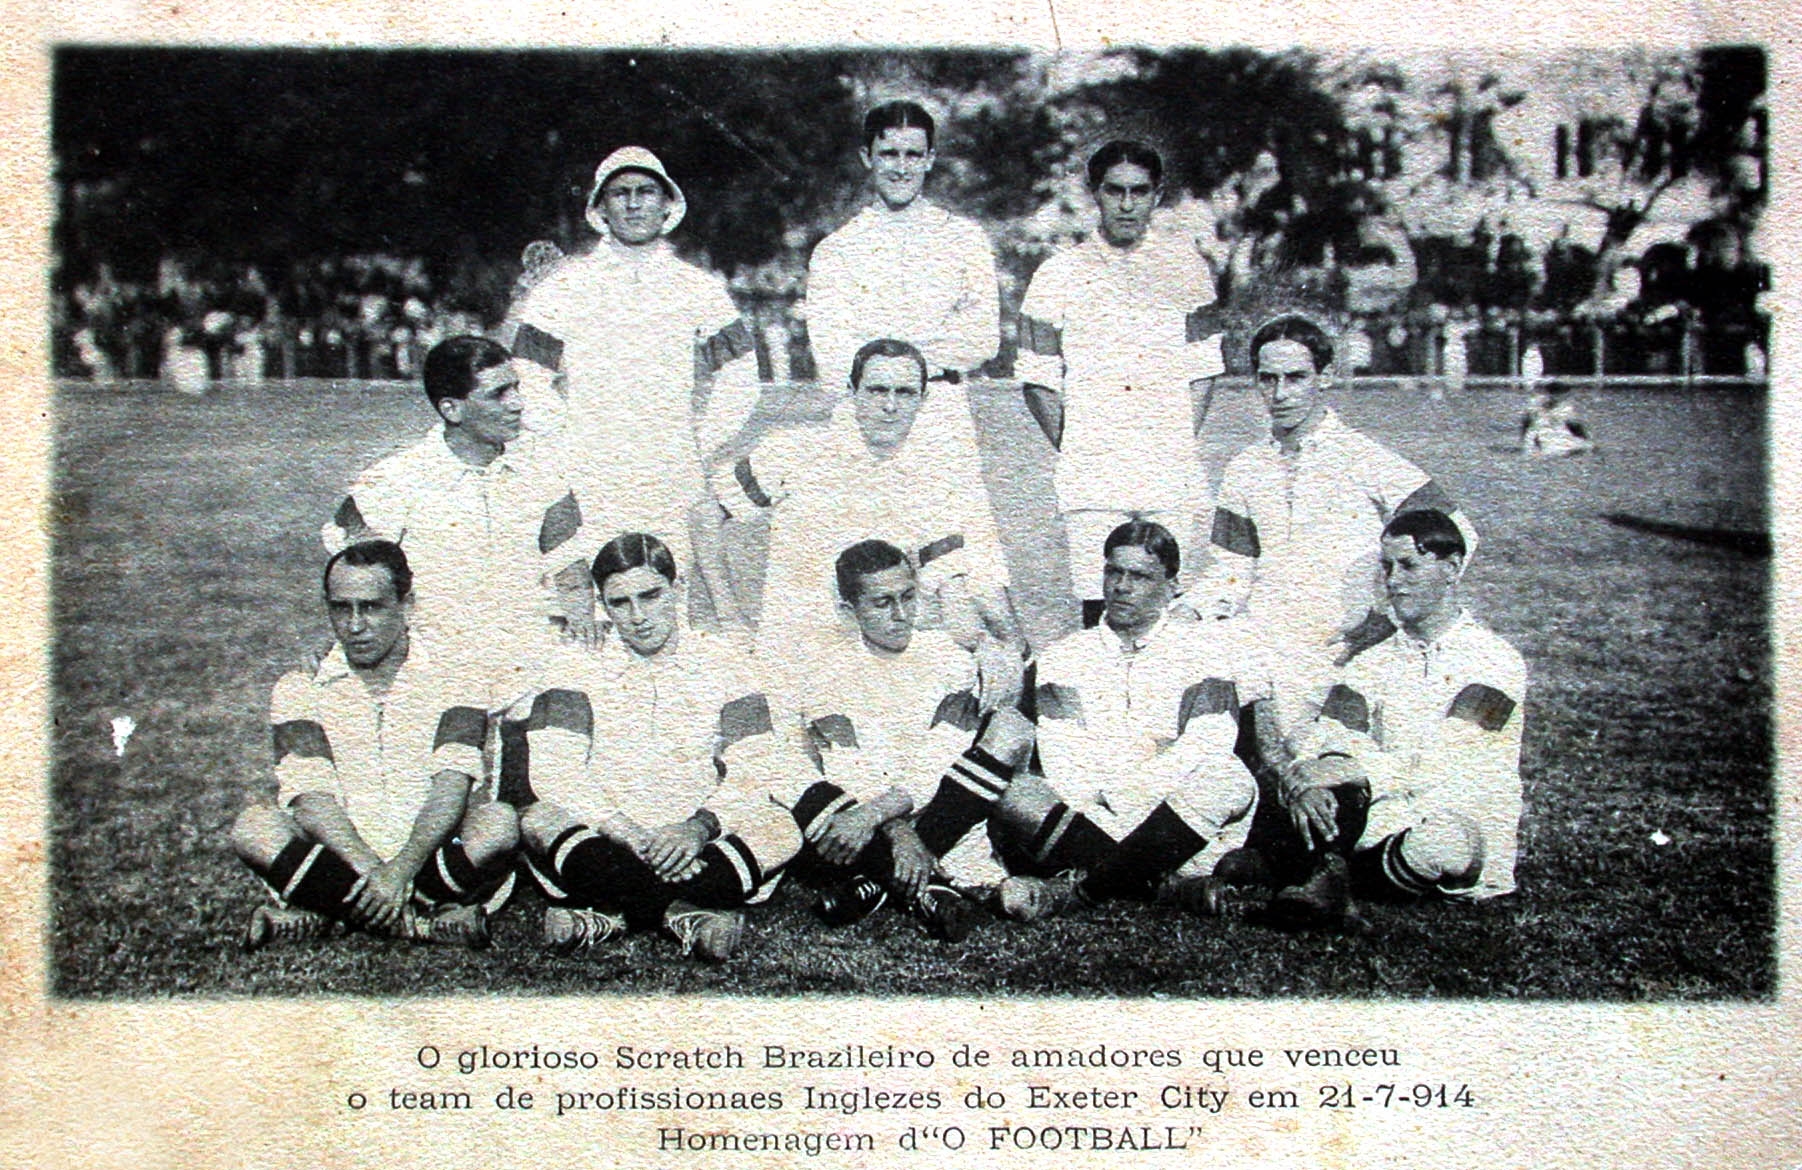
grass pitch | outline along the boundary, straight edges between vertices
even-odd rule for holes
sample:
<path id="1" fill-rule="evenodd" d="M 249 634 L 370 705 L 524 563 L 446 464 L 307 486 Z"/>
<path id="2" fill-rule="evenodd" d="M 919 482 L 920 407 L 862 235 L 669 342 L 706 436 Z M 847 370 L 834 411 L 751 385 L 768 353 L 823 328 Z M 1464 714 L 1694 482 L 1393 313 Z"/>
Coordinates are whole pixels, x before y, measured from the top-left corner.
<path id="1" fill-rule="evenodd" d="M 1159 908 L 1113 907 L 1031 927 L 994 923 L 955 947 L 928 941 L 911 921 L 886 911 L 845 932 L 815 926 L 804 891 L 787 887 L 757 915 L 743 954 L 722 969 L 681 960 L 671 939 L 643 935 L 582 958 L 555 958 L 536 948 L 537 906 L 521 897 L 495 923 L 496 948 L 475 955 L 359 937 L 242 955 L 236 941 L 261 890 L 230 854 L 225 833 L 243 803 L 272 793 L 265 710 L 273 680 L 329 637 L 318 601 L 319 529 L 353 474 L 432 422 L 418 391 L 344 384 L 227 388 L 197 399 L 146 388 L 69 384 L 56 393 L 50 803 L 53 991 L 67 997 L 278 994 L 601 993 L 1511 997 L 1627 1000 L 1768 997 L 1775 987 L 1769 564 L 1736 536 L 1766 529 L 1764 396 L 1742 391 L 1593 393 L 1585 406 L 1600 455 L 1539 464 L 1511 454 L 1519 396 L 1474 390 L 1437 403 L 1420 390 L 1385 385 L 1341 394 L 1342 414 L 1428 469 L 1461 500 L 1485 536 L 1466 583 L 1469 606 L 1525 654 L 1531 673 L 1523 767 L 1527 807 L 1516 895 L 1482 906 L 1369 907 L 1372 932 L 1357 937 L 1283 936 L 1242 920 L 1198 921 Z M 1015 396 L 996 392 L 977 399 L 988 474 L 1028 632 L 1042 642 L 1072 620 L 1043 447 Z M 1260 431 L 1255 395 L 1223 388 L 1205 428 L 1213 467 Z M 121 753 L 114 750 L 113 719 L 137 725 Z M 1724 541 L 1656 534 L 1675 529 Z"/>

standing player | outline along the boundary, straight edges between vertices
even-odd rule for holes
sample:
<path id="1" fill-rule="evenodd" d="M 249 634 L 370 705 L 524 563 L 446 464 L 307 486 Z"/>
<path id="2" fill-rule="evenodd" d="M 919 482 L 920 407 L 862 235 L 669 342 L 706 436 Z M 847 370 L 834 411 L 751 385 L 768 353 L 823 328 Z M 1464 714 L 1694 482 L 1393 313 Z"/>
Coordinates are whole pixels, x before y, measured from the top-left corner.
<path id="1" fill-rule="evenodd" d="M 861 346 L 853 361 L 851 402 L 839 406 L 826 428 L 795 428 L 770 434 L 747 456 L 715 468 L 714 489 L 723 511 L 733 516 L 772 511 L 763 621 L 757 638 L 760 653 L 784 662 L 813 653 L 819 643 L 843 636 L 837 615 L 834 566 L 835 552 L 869 537 L 889 540 L 906 549 L 919 573 L 918 588 L 935 626 L 946 627 L 967 649 L 981 645 L 991 678 L 1000 681 L 1021 658 L 1021 642 L 1008 593 L 1000 543 L 983 484 L 955 473 L 943 460 L 944 440 L 935 445 L 915 424 L 929 396 L 925 360 L 914 345 L 881 338 Z"/>
<path id="2" fill-rule="evenodd" d="M 1002 857 L 1016 874 L 1001 886 L 1001 909 L 1026 922 L 1081 904 L 1117 898 L 1172 901 L 1200 913 L 1218 913 L 1218 897 L 1206 872 L 1225 850 L 1242 839 L 1258 786 L 1234 752 L 1241 698 L 1257 698 L 1261 690 L 1229 624 L 1184 621 L 1168 613 L 1181 560 L 1178 545 L 1166 528 L 1137 520 L 1116 528 L 1104 542 L 1106 604 L 1103 625 L 1071 634 L 1039 655 L 1029 682 L 1044 784 L 1016 779 L 995 815 L 1009 840 Z"/>
<path id="3" fill-rule="evenodd" d="M 957 942 L 972 927 L 972 908 L 955 887 L 991 885 L 1002 877 L 991 857 L 984 824 L 1031 742 L 1031 726 L 1010 707 L 982 721 L 975 659 L 940 630 L 917 630 L 918 575 L 901 548 L 872 539 L 853 545 L 836 558 L 840 607 L 858 627 L 859 641 L 833 644 L 802 663 L 787 683 L 784 707 L 819 763 L 819 776 L 776 797 L 791 810 L 814 855 L 842 876 L 821 900 L 821 915 L 836 926 L 856 922 L 896 894 L 937 937 Z"/>
<path id="4" fill-rule="evenodd" d="M 485 947 L 488 937 L 483 902 L 505 883 L 518 841 L 518 821 L 511 806 L 478 798 L 472 790 L 481 776 L 485 716 L 480 695 L 432 660 L 408 631 L 413 607 L 412 574 L 403 550 L 389 541 L 353 544 L 329 558 L 323 577 L 325 601 L 337 644 L 315 671 L 286 674 L 275 687 L 270 712 L 278 793 L 276 805 L 253 804 L 240 814 L 231 833 L 234 850 L 277 899 L 255 910 L 243 943 L 252 950 L 274 940 L 324 937 L 340 922 L 413 940 Z"/>
<path id="5" fill-rule="evenodd" d="M 1296 760 L 1284 769 L 1279 792 L 1297 843 L 1313 856 L 1312 871 L 1304 882 L 1278 892 L 1271 905 L 1276 919 L 1296 924 L 1335 924 L 1349 916 L 1354 890 L 1394 898 L 1487 898 L 1512 892 L 1522 796 L 1519 771 L 1526 669 L 1517 651 L 1470 616 L 1459 604 L 1456 590 L 1468 556 L 1463 536 L 1449 516 L 1426 509 L 1399 515 L 1383 529 L 1380 547 L 1385 591 L 1401 629 L 1353 658 L 1331 690 L 1317 720 L 1294 738 Z"/>
<path id="6" fill-rule="evenodd" d="M 1162 193 L 1163 163 L 1157 152 L 1137 142 L 1111 141 L 1097 151 L 1087 165 L 1089 185 L 1100 212 L 1099 235 L 1047 260 L 1034 275 L 1021 310 L 1018 372 L 1034 415 L 1058 452 L 1054 482 L 1070 548 L 1072 578 L 1088 625 L 1100 619 L 1102 589 L 1087 559 L 1117 525 L 1131 518 L 1151 519 L 1187 537 L 1205 498 L 1192 393 L 1200 382 L 1223 372 L 1220 337 L 1202 311 L 1215 300 L 1212 273 L 1190 239 L 1162 228 L 1153 215 Z"/>
<path id="7" fill-rule="evenodd" d="M 702 460 L 741 429 L 756 404 L 759 389 L 751 334 L 720 279 L 678 258 L 667 239 L 687 213 L 685 196 L 654 153 L 631 145 L 613 152 L 598 167 L 588 201 L 586 220 L 602 237 L 591 252 L 566 258 L 511 310 L 514 353 L 537 368 L 537 377 L 562 375 L 568 415 L 561 435 L 578 495 L 592 523 L 606 530 L 656 533 L 686 561 L 692 557 L 688 512 L 705 497 Z M 709 580 L 703 584 L 718 598 L 723 583 Z"/>
<path id="8" fill-rule="evenodd" d="M 592 574 L 618 638 L 576 654 L 531 704 L 526 730 L 530 764 L 522 827 L 528 862 L 554 904 L 544 918 L 544 943 L 559 950 L 590 946 L 626 929 L 665 927 L 701 958 L 721 962 L 736 950 L 745 927 L 741 907 L 801 844 L 792 819 L 764 795 L 791 783 L 808 765 L 773 735 L 768 702 L 750 683 L 744 659 L 725 641 L 680 625 L 678 573 L 672 551 L 653 535 L 625 533 L 601 547 Z"/>
<path id="9" fill-rule="evenodd" d="M 1337 642 L 1381 635 L 1393 624 L 1372 614 L 1382 601 L 1377 581 L 1377 538 L 1388 519 L 1411 510 L 1435 507 L 1460 519 L 1446 494 L 1421 469 L 1342 422 L 1325 401 L 1333 363 L 1333 345 L 1319 325 L 1299 315 L 1284 315 L 1263 324 L 1251 339 L 1252 368 L 1271 420 L 1271 440 L 1245 448 L 1226 465 L 1213 519 L 1211 561 L 1198 605 L 1220 617 L 1242 613 L 1269 642 L 1276 674 L 1275 727 L 1259 726 L 1260 744 L 1311 719 L 1333 674 Z M 1466 542 L 1474 548 L 1475 536 L 1467 528 Z"/>
<path id="10" fill-rule="evenodd" d="M 922 198 L 925 182 L 935 163 L 935 123 L 926 110 L 915 102 L 897 101 L 874 107 L 864 118 L 861 158 L 877 197 L 844 226 L 818 243 L 809 262 L 806 302 L 808 331 L 821 385 L 836 392 L 848 386 L 852 356 L 867 342 L 881 337 L 907 341 L 920 350 L 927 362 L 929 379 L 939 390 L 921 419 L 926 432 L 947 443 L 979 476 L 980 468 L 968 398 L 961 384 L 997 352 L 999 336 L 998 289 L 990 240 L 978 224 L 952 214 Z"/>
<path id="11" fill-rule="evenodd" d="M 489 688 L 487 706 L 494 711 L 511 704 L 530 688 L 533 672 L 555 643 L 553 622 L 583 642 L 595 638 L 593 604 L 579 547 L 583 516 L 569 482 L 543 445 L 520 437 L 522 405 L 518 375 L 506 349 L 486 338 L 460 335 L 441 342 L 428 353 L 424 368 L 424 390 L 440 419 L 440 426 L 418 443 L 376 463 L 354 482 L 321 534 L 329 552 L 377 536 L 404 546 L 419 580 L 417 627 L 435 643 L 472 664 Z"/>

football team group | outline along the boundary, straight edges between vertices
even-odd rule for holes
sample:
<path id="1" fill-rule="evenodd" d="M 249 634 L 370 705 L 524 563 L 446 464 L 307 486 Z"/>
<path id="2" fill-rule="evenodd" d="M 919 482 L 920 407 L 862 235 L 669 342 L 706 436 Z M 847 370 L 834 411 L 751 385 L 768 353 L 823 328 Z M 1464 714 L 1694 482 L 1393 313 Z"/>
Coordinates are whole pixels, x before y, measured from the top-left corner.
<path id="1" fill-rule="evenodd" d="M 528 882 L 543 894 L 542 944 L 574 952 L 634 930 L 666 930 L 699 958 L 726 960 L 779 881 L 802 883 L 827 930 L 892 907 L 941 940 L 1126 899 L 1211 917 L 1232 908 L 1277 928 L 1356 928 L 1361 900 L 1483 899 L 1511 892 L 1521 805 L 1522 657 L 1460 607 L 1458 586 L 1477 544 L 1471 524 L 1423 471 L 1341 421 L 1327 403 L 1334 338 L 1305 314 L 1257 322 L 1245 355 L 1268 412 L 1269 436 L 1234 456 L 1215 491 L 1201 461 L 1196 402 L 1226 366 L 1212 275 L 1191 242 L 1162 222 L 1163 160 L 1140 142 L 1109 141 L 1087 161 L 1100 230 L 1037 269 L 1021 307 L 1016 380 L 1045 439 L 1082 627 L 1034 647 L 1019 622 L 968 395 L 1000 334 L 995 262 L 982 229 L 920 198 L 935 159 L 933 119 L 898 101 L 868 112 L 861 155 L 874 197 L 811 255 L 805 312 L 822 385 L 840 392 L 825 424 L 760 429 L 753 339 L 721 280 L 678 258 L 667 239 L 686 213 L 685 192 L 650 150 L 622 147 L 599 166 L 586 208 L 594 247 L 529 268 L 499 338 L 455 336 L 428 353 L 422 380 L 439 425 L 357 477 L 324 527 L 323 603 L 337 640 L 316 667 L 281 678 L 270 705 L 278 792 L 243 809 L 233 847 L 271 896 L 250 918 L 247 947 L 361 930 L 448 945 L 485 946 L 489 918 Z M 738 556 L 751 521 L 768 534 L 761 589 Z"/>

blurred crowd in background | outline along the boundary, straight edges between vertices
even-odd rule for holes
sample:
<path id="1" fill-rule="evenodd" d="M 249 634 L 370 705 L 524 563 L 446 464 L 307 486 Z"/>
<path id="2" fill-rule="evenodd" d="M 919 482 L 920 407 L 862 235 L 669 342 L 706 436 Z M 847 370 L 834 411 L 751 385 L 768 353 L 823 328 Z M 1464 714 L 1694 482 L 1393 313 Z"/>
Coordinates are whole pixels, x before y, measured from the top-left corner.
<path id="1" fill-rule="evenodd" d="M 1152 140 L 1171 162 L 1161 229 L 1186 234 L 1215 273 L 1215 296 L 1250 313 L 1275 290 L 1327 309 L 1345 338 L 1341 373 L 1447 379 L 1565 376 L 1766 377 L 1769 274 L 1757 250 L 1767 183 L 1764 53 L 1755 47 L 1675 53 L 1595 53 L 1530 62 L 1487 56 L 1390 57 L 1128 50 L 1077 59 L 1017 53 L 849 54 L 736 59 L 736 77 L 687 58 L 202 54 L 180 71 L 183 87 L 157 89 L 154 53 L 62 52 L 57 65 L 58 265 L 51 277 L 56 373 L 107 380 L 411 379 L 436 339 L 498 325 L 533 247 L 540 257 L 593 246 L 581 222 L 581 191 L 602 147 L 635 140 L 663 152 L 696 208 L 676 242 L 690 258 L 724 272 L 757 331 L 764 377 L 804 381 L 814 376 L 805 323 L 805 273 L 810 247 L 851 215 L 863 193 L 854 125 L 862 107 L 900 95 L 924 101 L 940 115 L 940 157 L 927 194 L 982 222 L 995 242 L 1004 309 L 992 375 L 1012 370 L 1012 310 L 1043 256 L 1093 231 L 1080 165 L 1096 141 L 1122 133 Z M 506 108 L 461 105 L 453 74 L 510 70 Z M 567 91 L 626 82 L 594 118 L 570 104 Z M 223 153 L 207 120 L 236 109 L 249 136 Z M 84 103 L 135 78 L 138 107 L 109 106 L 101 119 Z M 776 95 L 822 110 L 820 128 L 773 117 Z M 307 160 L 319 172 L 293 180 L 270 172 Z"/>

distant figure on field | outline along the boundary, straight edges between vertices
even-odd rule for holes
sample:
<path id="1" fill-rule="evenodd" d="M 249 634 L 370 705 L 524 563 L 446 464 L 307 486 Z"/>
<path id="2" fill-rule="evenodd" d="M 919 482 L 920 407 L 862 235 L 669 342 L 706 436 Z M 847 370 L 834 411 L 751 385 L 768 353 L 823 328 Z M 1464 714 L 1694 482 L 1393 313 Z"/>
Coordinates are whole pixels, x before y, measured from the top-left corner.
<path id="1" fill-rule="evenodd" d="M 1523 454 L 1540 457 L 1551 457 L 1583 454 L 1594 449 L 1587 425 L 1580 415 L 1572 388 L 1564 381 L 1552 380 L 1531 400 L 1521 419 L 1521 450 Z"/>

